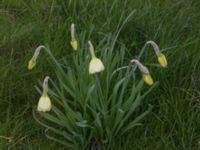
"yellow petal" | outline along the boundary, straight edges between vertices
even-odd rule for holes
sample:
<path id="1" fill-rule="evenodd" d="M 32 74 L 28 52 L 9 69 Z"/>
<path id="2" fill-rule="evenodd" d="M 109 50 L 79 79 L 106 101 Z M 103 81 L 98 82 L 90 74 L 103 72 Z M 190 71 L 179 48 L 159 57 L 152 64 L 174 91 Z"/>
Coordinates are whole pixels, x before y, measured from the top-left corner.
<path id="1" fill-rule="evenodd" d="M 89 69 L 89 73 L 92 74 L 103 71 L 104 70 L 104 66 L 101 60 L 97 58 L 92 58 L 91 62 L 90 60 Z"/>
<path id="2" fill-rule="evenodd" d="M 152 78 L 150 74 L 143 74 L 143 80 L 144 80 L 146 84 L 151 85 L 154 83 Z"/>
<path id="3" fill-rule="evenodd" d="M 28 63 L 28 68 L 29 70 L 33 69 L 36 64 L 36 60 L 35 60 L 32 58 Z"/>
<path id="4" fill-rule="evenodd" d="M 74 50 L 77 50 L 78 46 L 78 44 L 77 40 L 73 39 L 73 41 L 72 39 L 70 43 L 72 47 Z"/>
<path id="5" fill-rule="evenodd" d="M 38 111 L 45 112 L 50 111 L 52 106 L 51 105 L 51 101 L 49 97 L 47 96 L 41 96 L 39 100 L 37 109 Z"/>
<path id="6" fill-rule="evenodd" d="M 167 62 L 166 58 L 164 54 L 160 54 L 158 57 L 158 61 L 162 67 L 167 67 Z"/>

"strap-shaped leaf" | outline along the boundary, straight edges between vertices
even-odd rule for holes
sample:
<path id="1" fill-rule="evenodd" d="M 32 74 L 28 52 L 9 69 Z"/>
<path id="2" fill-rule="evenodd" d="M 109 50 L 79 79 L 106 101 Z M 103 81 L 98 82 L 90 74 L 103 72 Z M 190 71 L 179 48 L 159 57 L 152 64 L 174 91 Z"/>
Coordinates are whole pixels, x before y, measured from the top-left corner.
<path id="1" fill-rule="evenodd" d="M 71 95 L 74 99 L 76 96 L 73 90 L 71 88 L 70 90 L 70 86 L 69 88 L 66 83 L 62 83 L 64 82 L 60 79 L 59 80 L 60 87 L 61 85 L 66 91 L 66 92 L 70 94 L 70 97 Z"/>
<path id="2" fill-rule="evenodd" d="M 124 110 L 129 110 L 131 105 L 135 99 L 136 95 L 141 89 L 143 85 L 144 81 L 143 80 L 139 80 L 141 81 L 136 85 L 138 86 L 133 85 L 130 96 L 129 95 L 129 99 L 128 97 L 127 99 L 124 103 L 122 107 Z"/>
<path id="3" fill-rule="evenodd" d="M 85 98 L 84 109 L 84 114 L 86 114 L 86 110 L 88 103 L 89 100 L 91 99 L 92 93 L 93 92 L 95 88 L 95 84 L 93 84 L 89 89 L 87 95 L 86 100 Z M 91 102 L 92 104 L 92 101 Z"/>
<path id="4" fill-rule="evenodd" d="M 144 112 L 137 117 L 132 121 L 123 129 L 120 130 L 120 133 L 121 135 L 133 128 L 133 127 L 141 125 L 142 124 L 138 122 L 141 121 L 144 117 L 150 113 L 153 107 L 154 106 L 150 105 L 149 106 L 148 110 Z"/>
<path id="5" fill-rule="evenodd" d="M 119 89 L 121 85 L 122 85 L 126 78 L 125 77 L 123 78 L 116 83 L 115 85 L 112 93 L 114 94 L 111 95 L 112 99 L 112 105 L 114 105 L 116 100 L 117 100 L 117 97 L 119 93 L 118 92 Z"/>
<path id="6" fill-rule="evenodd" d="M 60 111 L 57 107 L 53 106 L 52 109 L 52 110 L 56 115 L 58 119 L 59 117 L 59 121 L 60 119 L 65 125 L 69 131 L 73 131 L 73 126 L 71 125 L 75 124 L 75 118 L 73 118 L 70 114 L 67 116 Z M 69 116 L 71 117 L 68 117 Z"/>
<path id="7" fill-rule="evenodd" d="M 117 127 L 116 132 L 116 134 L 125 123 L 130 116 L 140 104 L 141 102 L 144 98 L 144 96 L 143 95 L 147 96 L 146 95 L 158 84 L 156 82 L 154 85 L 149 88 L 151 89 L 148 89 L 148 91 L 141 96 L 141 95 L 139 92 L 136 99 L 131 106 L 130 110 L 128 112 L 120 122 L 119 126 Z"/>
<path id="8" fill-rule="evenodd" d="M 69 148 L 73 148 L 74 150 L 74 144 L 72 143 L 67 142 L 63 140 L 58 139 L 58 136 L 54 137 L 49 134 L 48 133 L 49 129 L 47 128 L 45 131 L 45 136 L 49 139 L 59 143 L 63 145 L 64 145 Z"/>
<path id="9" fill-rule="evenodd" d="M 72 142 L 73 140 L 73 136 L 70 134 L 64 131 L 64 132 L 59 129 L 57 129 L 54 127 L 48 125 L 42 122 L 36 117 L 34 109 L 32 110 L 34 111 L 32 111 L 34 119 L 42 126 L 46 128 L 47 128 L 55 133 L 65 137 L 66 138 L 68 138 L 66 139 Z"/>
<path id="10" fill-rule="evenodd" d="M 48 54 L 49 54 L 50 58 L 51 58 L 58 69 L 63 75 L 65 75 L 65 71 L 64 71 L 59 63 L 52 53 L 48 47 L 45 48 L 45 49 Z"/>
<path id="11" fill-rule="evenodd" d="M 60 120 L 56 117 L 47 113 L 40 113 L 40 115 L 48 121 L 58 125 L 62 127 L 67 127 L 65 128 L 69 127 L 65 124 L 66 123 Z"/>

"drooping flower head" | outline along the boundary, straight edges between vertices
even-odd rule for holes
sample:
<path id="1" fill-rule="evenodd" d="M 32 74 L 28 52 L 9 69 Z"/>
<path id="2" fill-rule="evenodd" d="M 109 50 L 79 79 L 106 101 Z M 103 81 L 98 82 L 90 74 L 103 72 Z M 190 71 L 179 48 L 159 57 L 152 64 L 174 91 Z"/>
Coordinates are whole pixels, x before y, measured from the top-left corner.
<path id="1" fill-rule="evenodd" d="M 50 77 L 46 76 L 43 82 L 43 91 L 42 95 L 39 100 L 37 110 L 41 112 L 45 112 L 50 111 L 52 106 L 51 105 L 51 101 L 48 95 L 48 82 L 49 78 Z"/>
<path id="2" fill-rule="evenodd" d="M 161 53 L 161 52 L 157 44 L 153 41 L 147 41 L 147 44 L 151 44 L 153 47 L 158 59 L 158 61 L 162 67 L 167 67 L 167 61 L 165 55 Z"/>
<path id="3" fill-rule="evenodd" d="M 28 69 L 31 70 L 35 67 L 37 59 L 40 53 L 40 51 L 43 47 L 44 48 L 46 47 L 43 45 L 41 45 L 37 47 L 35 51 L 33 56 L 28 63 Z"/>
<path id="4" fill-rule="evenodd" d="M 101 60 L 95 56 L 94 48 L 90 40 L 89 42 L 88 40 L 89 48 L 91 55 L 92 58 L 89 64 L 89 72 L 90 74 L 94 74 L 100 72 L 104 70 L 104 66 Z"/>
<path id="5" fill-rule="evenodd" d="M 136 59 L 132 59 L 131 62 L 136 64 L 141 72 L 142 72 L 143 77 L 143 81 L 144 80 L 146 84 L 151 85 L 154 83 L 152 78 L 147 67 L 142 64 L 141 62 Z"/>
<path id="6" fill-rule="evenodd" d="M 70 43 L 74 51 L 75 49 L 75 52 L 78 48 L 78 43 L 76 39 L 76 34 L 75 25 L 73 22 L 71 25 L 71 42 Z"/>

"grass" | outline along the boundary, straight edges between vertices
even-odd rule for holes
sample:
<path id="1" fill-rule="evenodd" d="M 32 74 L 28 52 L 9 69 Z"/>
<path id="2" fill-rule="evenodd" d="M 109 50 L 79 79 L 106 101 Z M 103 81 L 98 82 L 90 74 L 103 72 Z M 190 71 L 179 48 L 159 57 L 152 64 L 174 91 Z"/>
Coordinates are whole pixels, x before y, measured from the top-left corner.
<path id="1" fill-rule="evenodd" d="M 181 150 L 196 149 L 200 148 L 199 142 L 200 136 L 200 113 L 199 96 L 200 80 L 199 73 L 200 69 L 199 36 L 200 21 L 199 20 L 200 14 L 198 10 L 200 3 L 194 0 L 173 0 L 165 1 L 143 0 L 127 1 L 117 0 L 112 1 L 104 0 L 87 0 L 83 2 L 79 0 L 70 1 L 58 0 L 29 1 L 25 0 L 1 0 L 0 7 L 0 103 L 1 114 L 0 115 L 0 149 L 39 149 L 43 150 L 56 148 L 65 149 L 64 147 L 49 140 L 44 136 L 43 128 L 36 123 L 32 116 L 32 109 L 38 102 L 39 95 L 33 86 L 38 85 L 39 80 L 43 79 L 45 74 L 52 74 L 51 66 L 44 66 L 47 56 L 43 51 L 36 69 L 30 72 L 26 68 L 28 61 L 36 47 L 41 44 L 48 44 L 57 56 L 67 55 L 72 52 L 69 43 L 70 39 L 69 28 L 73 21 L 77 26 L 77 32 L 81 34 L 79 37 L 83 36 L 94 41 L 94 45 L 98 45 L 104 37 L 117 32 L 127 16 L 135 9 L 136 11 L 130 21 L 124 26 L 119 34 L 117 41 L 117 48 L 124 43 L 127 54 L 127 60 L 135 57 L 139 52 L 144 44 L 148 40 L 152 40 L 156 41 L 167 56 L 169 65 L 167 69 L 161 70 L 152 64 L 157 59 L 153 55 L 153 51 L 149 46 L 142 58 L 142 62 L 151 62 L 146 66 L 150 67 L 154 80 L 159 80 L 159 86 L 145 99 L 144 103 L 154 105 L 152 113 L 148 117 L 143 120 L 143 126 L 135 128 L 130 134 L 120 139 L 118 144 L 115 149 L 139 150 L 164 149 Z M 10 140 L 5 137 L 12 138 Z"/>

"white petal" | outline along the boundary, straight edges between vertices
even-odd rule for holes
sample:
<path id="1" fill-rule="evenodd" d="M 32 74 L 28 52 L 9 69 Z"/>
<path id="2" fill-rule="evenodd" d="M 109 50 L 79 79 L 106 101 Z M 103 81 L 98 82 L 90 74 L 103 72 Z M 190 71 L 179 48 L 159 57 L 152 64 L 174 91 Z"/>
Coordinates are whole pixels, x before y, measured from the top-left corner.
<path id="1" fill-rule="evenodd" d="M 38 105 L 38 109 L 37 107 L 38 111 L 47 112 L 45 111 L 50 111 L 51 109 L 51 102 L 49 97 L 47 96 L 42 96 L 39 100 Z"/>
<path id="2" fill-rule="evenodd" d="M 93 58 L 90 62 L 89 67 L 89 73 L 92 74 L 103 71 L 104 70 L 104 66 L 101 60 L 97 58 Z"/>

